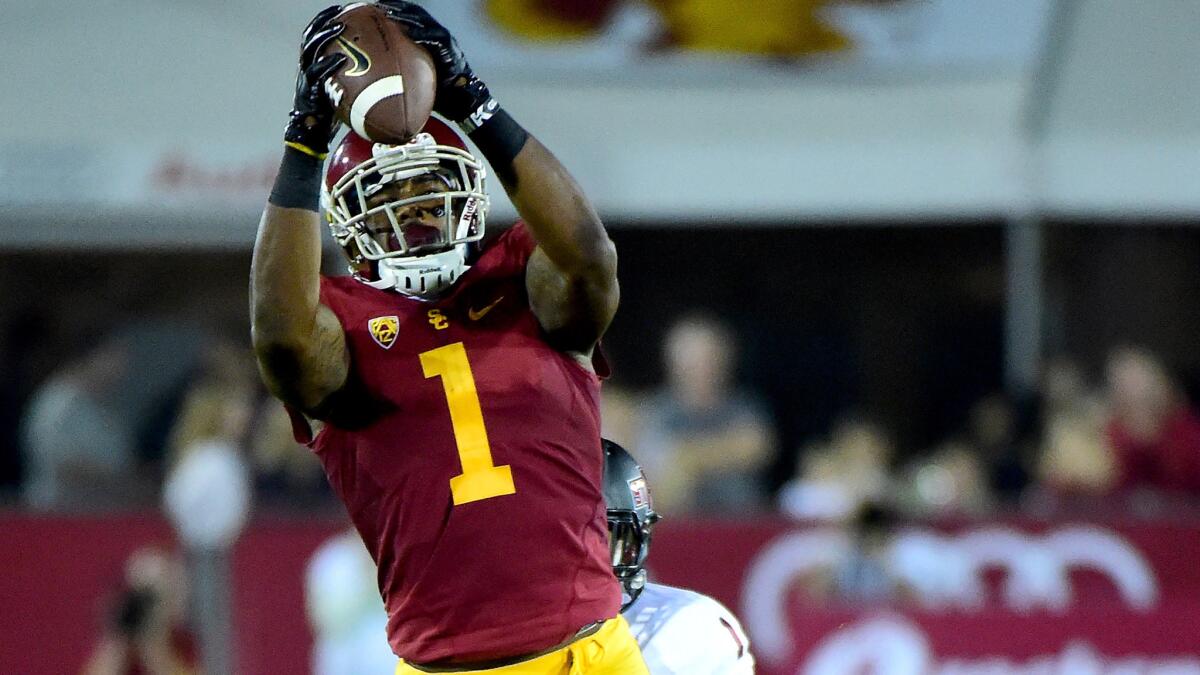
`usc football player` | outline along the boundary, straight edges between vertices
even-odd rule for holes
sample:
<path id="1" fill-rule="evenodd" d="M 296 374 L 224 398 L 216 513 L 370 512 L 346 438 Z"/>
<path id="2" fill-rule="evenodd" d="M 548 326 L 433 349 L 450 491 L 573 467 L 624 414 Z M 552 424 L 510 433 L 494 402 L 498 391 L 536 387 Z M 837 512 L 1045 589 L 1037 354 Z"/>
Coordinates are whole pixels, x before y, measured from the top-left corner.
<path id="1" fill-rule="evenodd" d="M 405 145 L 375 145 L 349 132 L 321 172 L 336 123 L 322 82 L 346 62 L 345 54 L 319 55 L 343 28 L 332 21 L 340 7 L 321 11 L 304 32 L 297 87 L 280 170 L 259 226 L 250 277 L 253 342 L 263 379 L 293 414 L 298 436 L 314 450 L 378 567 L 378 585 L 387 608 L 389 641 L 401 660 L 397 673 L 478 671 L 543 675 L 642 674 L 647 670 L 628 625 L 620 615 L 621 589 L 609 566 L 598 407 L 600 376 L 592 353 L 617 308 L 616 252 L 591 204 L 560 162 L 496 103 L 447 30 L 417 5 L 395 0 L 380 3 L 433 58 L 437 71 L 436 113 L 422 132 Z M 486 169 L 445 119 L 460 128 L 479 148 L 513 201 L 522 221 L 485 244 Z M 320 194 L 333 237 L 347 255 L 351 275 L 320 277 Z M 321 421 L 320 433 L 311 434 L 309 421 Z"/>

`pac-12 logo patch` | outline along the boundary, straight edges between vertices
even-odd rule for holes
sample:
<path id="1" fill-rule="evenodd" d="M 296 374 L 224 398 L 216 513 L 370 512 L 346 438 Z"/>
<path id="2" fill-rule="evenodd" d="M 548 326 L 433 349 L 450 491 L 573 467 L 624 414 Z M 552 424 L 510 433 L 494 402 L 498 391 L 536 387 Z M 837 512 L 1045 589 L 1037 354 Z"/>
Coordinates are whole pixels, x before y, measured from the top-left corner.
<path id="1" fill-rule="evenodd" d="M 368 323 L 368 328 L 371 335 L 378 344 L 385 349 L 389 349 L 395 342 L 398 332 L 398 317 L 394 315 L 371 318 Z"/>
<path id="2" fill-rule="evenodd" d="M 628 481 L 633 499 L 635 508 L 649 507 L 651 503 L 650 496 L 644 476 Z"/>

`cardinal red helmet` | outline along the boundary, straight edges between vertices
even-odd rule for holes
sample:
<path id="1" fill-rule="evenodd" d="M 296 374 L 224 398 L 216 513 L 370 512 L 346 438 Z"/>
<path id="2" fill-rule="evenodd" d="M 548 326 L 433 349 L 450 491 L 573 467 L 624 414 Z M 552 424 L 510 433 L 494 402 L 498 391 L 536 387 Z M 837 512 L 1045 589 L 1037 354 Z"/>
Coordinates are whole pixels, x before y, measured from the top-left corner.
<path id="1" fill-rule="evenodd" d="M 322 192 L 327 219 L 333 236 L 349 258 L 351 273 L 370 286 L 420 296 L 434 295 L 454 283 L 465 270 L 466 246 L 483 238 L 489 201 L 486 192 L 486 171 L 482 162 L 470 153 L 462 137 L 443 120 L 432 116 L 421 132 L 405 145 L 376 144 L 350 131 L 340 141 L 327 164 Z"/>

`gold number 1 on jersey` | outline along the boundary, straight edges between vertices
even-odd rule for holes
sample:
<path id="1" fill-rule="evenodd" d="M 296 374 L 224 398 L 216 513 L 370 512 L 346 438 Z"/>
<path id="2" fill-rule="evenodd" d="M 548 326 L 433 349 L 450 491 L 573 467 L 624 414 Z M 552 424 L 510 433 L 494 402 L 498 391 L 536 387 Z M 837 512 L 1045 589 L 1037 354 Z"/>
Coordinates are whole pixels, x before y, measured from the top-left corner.
<path id="1" fill-rule="evenodd" d="M 459 342 L 422 353 L 420 359 L 426 378 L 441 377 L 450 413 L 451 422 L 463 473 L 451 478 L 450 484 L 453 501 L 455 505 L 516 493 L 510 465 L 494 466 L 476 386 L 463 343 Z"/>

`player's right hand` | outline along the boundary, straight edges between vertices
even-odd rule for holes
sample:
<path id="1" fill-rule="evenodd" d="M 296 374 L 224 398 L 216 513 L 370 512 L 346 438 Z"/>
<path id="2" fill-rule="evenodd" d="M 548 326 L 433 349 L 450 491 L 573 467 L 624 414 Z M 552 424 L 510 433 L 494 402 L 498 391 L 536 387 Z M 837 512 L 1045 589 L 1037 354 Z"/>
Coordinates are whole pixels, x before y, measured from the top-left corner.
<path id="1" fill-rule="evenodd" d="M 458 43 L 449 31 L 422 7 L 406 0 L 378 0 L 378 4 L 384 8 L 389 18 L 406 26 L 408 36 L 416 43 L 424 47 L 433 59 L 436 70 L 438 81 L 434 110 L 459 125 L 467 124 L 469 130 L 479 123 L 470 121 L 472 117 L 492 99 L 487 87 L 474 73 Z"/>
<path id="2" fill-rule="evenodd" d="M 317 58 L 324 48 L 342 32 L 343 26 L 339 23 L 331 23 L 331 19 L 341 11 L 342 6 L 334 5 L 323 10 L 314 17 L 303 33 L 293 108 L 284 135 L 286 145 L 321 159 L 327 154 L 335 123 L 334 107 L 325 90 L 325 81 L 335 71 L 345 63 L 348 58 L 344 53 L 332 54 Z"/>

